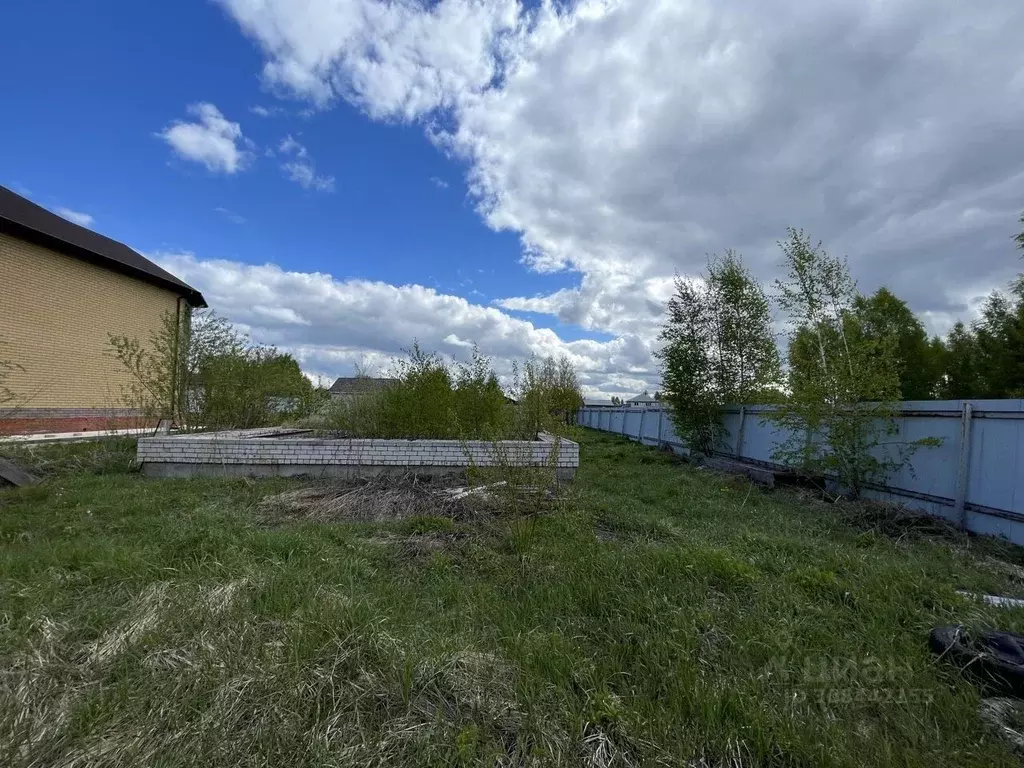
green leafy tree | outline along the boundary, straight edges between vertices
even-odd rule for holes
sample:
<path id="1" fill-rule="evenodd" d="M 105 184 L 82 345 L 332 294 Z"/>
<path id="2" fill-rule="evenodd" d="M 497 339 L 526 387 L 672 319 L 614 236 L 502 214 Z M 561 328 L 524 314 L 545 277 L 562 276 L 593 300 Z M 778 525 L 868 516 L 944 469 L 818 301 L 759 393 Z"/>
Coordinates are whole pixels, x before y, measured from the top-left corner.
<path id="1" fill-rule="evenodd" d="M 300 415 L 308 410 L 314 393 L 313 385 L 302 373 L 297 361 L 290 355 L 280 353 L 272 347 L 251 346 L 229 354 L 212 355 L 202 363 L 198 376 L 192 385 L 198 390 L 192 395 L 198 406 L 198 417 L 206 426 L 219 427 L 248 428 L 263 426 L 280 420 L 286 416 Z"/>
<path id="2" fill-rule="evenodd" d="M 198 310 L 181 317 L 174 313 L 165 313 L 159 329 L 147 340 L 121 335 L 110 335 L 108 343 L 109 351 L 128 373 L 130 380 L 123 393 L 126 406 L 138 409 L 151 418 L 168 418 L 187 430 L 198 426 L 196 420 L 201 408 L 200 372 L 207 361 L 218 356 L 241 354 L 245 347 L 245 340 L 228 321 L 211 310 Z"/>
<path id="3" fill-rule="evenodd" d="M 566 424 L 575 424 L 580 409 L 584 402 L 582 386 L 576 368 L 568 356 L 562 354 L 557 361 L 556 392 L 555 391 L 556 410 L 564 414 Z"/>
<path id="4" fill-rule="evenodd" d="M 973 326 L 977 347 L 978 369 L 980 373 L 980 390 L 977 396 L 991 398 L 1014 398 L 1024 396 L 1024 275 L 1020 275 L 1011 285 L 1009 293 L 995 292 L 985 301 L 980 318 Z"/>
<path id="5" fill-rule="evenodd" d="M 113 334 L 108 341 L 109 351 L 129 374 L 129 382 L 123 394 L 125 404 L 139 410 L 150 419 L 169 418 L 184 430 L 227 427 L 240 428 L 263 426 L 306 411 L 314 400 L 314 389 L 293 358 L 270 347 L 254 345 L 225 319 L 211 310 L 201 310 L 183 318 L 173 313 L 165 314 L 160 329 L 145 343 L 134 337 Z"/>
<path id="6" fill-rule="evenodd" d="M 706 275 L 698 281 L 676 277 L 674 294 L 667 303 L 667 319 L 660 336 L 663 346 L 656 354 L 662 365 L 662 398 L 669 404 L 677 430 L 692 449 L 706 455 L 712 454 L 722 438 L 722 406 L 757 402 L 765 393 L 778 387 L 780 380 L 780 360 L 772 328 L 770 303 L 762 287 L 744 266 L 738 254 L 728 250 L 724 256 L 710 258 Z"/>
<path id="7" fill-rule="evenodd" d="M 713 257 L 708 263 L 707 282 L 714 331 L 713 358 L 716 386 L 724 404 L 748 404 L 758 401 L 762 392 L 779 384 L 781 377 L 780 359 L 772 325 L 770 301 L 760 284 L 744 265 L 741 256 L 730 250 L 720 257 Z"/>
<path id="8" fill-rule="evenodd" d="M 662 366 L 662 389 L 680 437 L 694 450 L 707 455 L 712 454 L 720 437 L 721 423 L 721 401 L 713 380 L 713 326 L 705 289 L 692 281 L 677 277 L 675 283 L 675 292 L 667 304 L 667 320 L 660 335 L 664 345 L 656 354 Z"/>
<path id="9" fill-rule="evenodd" d="M 520 366 L 515 364 L 513 372 L 513 390 L 517 404 L 516 414 L 520 425 L 519 430 L 529 433 L 541 431 L 559 431 L 562 426 L 572 422 L 583 403 L 582 390 L 574 366 L 569 358 L 564 355 L 558 358 L 549 357 L 541 359 L 534 357 L 528 359 Z"/>
<path id="10" fill-rule="evenodd" d="M 380 395 L 384 402 L 385 434 L 417 438 L 433 437 L 458 438 L 457 412 L 455 402 L 454 376 L 438 353 L 425 351 L 416 341 L 407 352 L 407 358 L 397 361 L 392 377 L 398 380 L 396 384 L 383 390 Z"/>
<path id="11" fill-rule="evenodd" d="M 851 496 L 858 496 L 866 483 L 904 464 L 917 444 L 892 444 L 896 431 L 897 402 L 900 397 L 897 330 L 879 326 L 866 327 L 863 317 L 856 311 L 859 297 L 845 261 L 828 255 L 820 243 L 814 244 L 802 230 L 790 229 L 787 241 L 780 243 L 787 277 L 776 282 L 780 305 L 789 315 L 791 330 L 789 380 L 790 396 L 771 416 L 792 436 L 776 447 L 777 460 L 835 477 Z"/>
<path id="12" fill-rule="evenodd" d="M 456 418 L 464 437 L 473 434 L 501 435 L 507 431 L 511 415 L 509 400 L 505 394 L 493 369 L 490 359 L 482 354 L 474 344 L 469 362 L 457 364 L 454 376 Z"/>
<path id="13" fill-rule="evenodd" d="M 367 393 L 347 401 L 333 402 L 325 410 L 307 421 L 309 426 L 335 429 L 356 437 L 475 439 L 495 440 L 534 437 L 539 430 L 553 431 L 575 416 L 583 401 L 577 376 L 568 358 L 529 359 L 521 365 L 513 364 L 513 398 L 506 394 L 488 358 L 475 347 L 468 361 L 451 366 L 437 353 L 426 351 L 415 342 L 404 358 L 395 362 L 391 375 L 393 382 L 380 391 Z"/>
<path id="14" fill-rule="evenodd" d="M 942 385 L 945 376 L 946 356 L 946 348 L 945 343 L 942 338 L 936 335 L 929 339 L 927 350 L 927 364 L 930 368 L 934 379 L 933 396 L 937 398 L 945 397 L 942 393 Z"/>
<path id="15" fill-rule="evenodd" d="M 938 385 L 939 397 L 945 399 L 966 399 L 978 397 L 982 390 L 979 354 L 977 340 L 972 330 L 961 322 L 957 322 L 950 331 L 945 341 L 941 343 L 941 373 Z"/>
<path id="16" fill-rule="evenodd" d="M 986 300 L 980 317 L 968 328 L 958 322 L 946 340 L 940 392 L 947 398 L 1012 398 L 1024 396 L 1024 273 L 1011 282 L 1008 293 L 995 290 Z M 1018 248 L 1024 249 L 1024 230 L 1012 237 Z M 1019 220 L 1024 225 L 1024 213 Z"/>
<path id="17" fill-rule="evenodd" d="M 940 372 L 923 325 L 904 302 L 893 294 L 889 289 L 883 287 L 870 297 L 856 296 L 852 306 L 858 317 L 861 333 L 877 341 L 893 335 L 896 341 L 896 355 L 901 396 L 905 400 L 921 400 L 934 398 Z"/>

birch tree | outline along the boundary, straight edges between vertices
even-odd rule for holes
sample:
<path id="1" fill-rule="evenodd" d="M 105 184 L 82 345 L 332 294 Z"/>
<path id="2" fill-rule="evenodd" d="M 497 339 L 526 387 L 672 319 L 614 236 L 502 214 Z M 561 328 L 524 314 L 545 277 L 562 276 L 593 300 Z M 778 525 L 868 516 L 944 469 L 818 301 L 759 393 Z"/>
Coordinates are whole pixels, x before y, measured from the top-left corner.
<path id="1" fill-rule="evenodd" d="M 845 260 L 828 255 L 820 243 L 814 244 L 802 230 L 790 229 L 787 241 L 780 243 L 787 275 L 776 282 L 780 307 L 789 314 L 790 330 L 789 361 L 789 397 L 772 416 L 791 436 L 776 448 L 776 460 L 834 477 L 852 496 L 858 496 L 867 483 L 904 464 L 915 447 L 929 440 L 910 444 L 897 440 L 897 419 L 900 394 L 898 339 L 893 329 L 865 328 L 856 307 L 861 300 Z"/>
<path id="2" fill-rule="evenodd" d="M 676 278 L 675 292 L 667 306 L 667 320 L 660 337 L 665 344 L 657 354 L 662 363 L 663 390 L 662 399 L 669 403 L 677 429 L 693 449 L 707 455 L 713 453 L 723 437 L 722 410 L 724 405 L 756 402 L 769 391 L 777 389 L 780 378 L 779 356 L 773 333 L 770 302 L 762 287 L 734 251 L 727 251 L 723 256 L 710 258 L 706 274 L 698 279 Z"/>

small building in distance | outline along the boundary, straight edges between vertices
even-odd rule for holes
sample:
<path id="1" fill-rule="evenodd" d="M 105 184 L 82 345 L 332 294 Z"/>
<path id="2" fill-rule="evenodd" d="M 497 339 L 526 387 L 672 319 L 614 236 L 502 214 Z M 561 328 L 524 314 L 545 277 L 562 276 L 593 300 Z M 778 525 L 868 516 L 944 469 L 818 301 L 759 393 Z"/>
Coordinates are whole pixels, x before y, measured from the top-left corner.
<path id="1" fill-rule="evenodd" d="M 187 329 L 192 309 L 207 306 L 202 294 L 127 246 L 56 215 L 0 185 L 0 364 L 0 434 L 75 431 L 140 426 L 140 413 L 125 407 L 124 389 L 132 382 L 129 375 L 110 352 L 109 341 L 112 334 L 137 339 L 145 346 L 170 317 L 183 333 Z"/>
<path id="2" fill-rule="evenodd" d="M 661 400 L 650 395 L 646 392 L 642 393 L 642 394 L 630 399 L 625 404 L 630 407 L 662 407 L 662 402 Z"/>
<path id="3" fill-rule="evenodd" d="M 377 378 L 361 376 L 359 377 L 347 377 L 337 378 L 328 391 L 332 400 L 345 401 L 351 401 L 359 396 L 383 390 L 395 384 L 398 380 L 391 378 Z"/>

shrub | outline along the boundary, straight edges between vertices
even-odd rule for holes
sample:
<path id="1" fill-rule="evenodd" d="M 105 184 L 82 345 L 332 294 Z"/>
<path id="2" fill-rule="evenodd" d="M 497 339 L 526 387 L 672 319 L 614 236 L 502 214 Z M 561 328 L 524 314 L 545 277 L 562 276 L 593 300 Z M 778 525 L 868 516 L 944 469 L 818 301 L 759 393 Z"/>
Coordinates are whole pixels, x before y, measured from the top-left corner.
<path id="1" fill-rule="evenodd" d="M 138 338 L 110 335 L 109 344 L 110 352 L 129 374 L 129 383 L 123 391 L 124 405 L 139 410 L 148 419 L 171 418 L 181 429 L 242 428 L 265 426 L 307 414 L 312 410 L 319 396 L 292 357 L 273 348 L 254 344 L 223 318 L 206 309 L 196 312 L 183 322 L 175 314 L 166 313 L 161 328 L 144 345 Z"/>
<path id="2" fill-rule="evenodd" d="M 519 430 L 535 434 L 540 431 L 559 432 L 564 425 L 573 423 L 577 412 L 584 403 L 577 375 L 571 362 L 566 356 L 555 359 L 550 357 L 539 360 L 533 356 L 521 365 L 513 364 L 513 388 L 517 405 L 516 414 Z"/>
<path id="3" fill-rule="evenodd" d="M 571 419 L 582 402 L 576 375 L 568 359 L 528 360 L 514 367 L 512 397 L 506 395 L 488 358 L 474 348 L 470 361 L 450 366 L 436 353 L 425 351 L 415 343 L 405 358 L 396 362 L 392 374 L 393 382 L 381 390 L 360 395 L 349 400 L 332 402 L 315 416 L 300 423 L 315 428 L 340 431 L 351 437 L 463 439 L 530 439 L 543 430 L 554 431 Z"/>

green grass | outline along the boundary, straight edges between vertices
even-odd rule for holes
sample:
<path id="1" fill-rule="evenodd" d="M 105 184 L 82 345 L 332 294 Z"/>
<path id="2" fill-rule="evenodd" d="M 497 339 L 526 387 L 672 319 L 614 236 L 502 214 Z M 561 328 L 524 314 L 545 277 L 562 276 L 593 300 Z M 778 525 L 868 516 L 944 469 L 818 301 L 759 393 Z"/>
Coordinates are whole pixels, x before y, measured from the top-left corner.
<path id="1" fill-rule="evenodd" d="M 262 498 L 297 486 L 296 481 L 146 480 L 127 469 L 126 444 L 79 445 L 18 451 L 18 458 L 47 477 L 40 487 L 0 490 L 0 766 L 706 765 L 710 766 L 1019 765 L 1018 761 L 978 717 L 979 691 L 928 654 L 926 633 L 936 624 L 989 622 L 1024 630 L 1024 613 L 966 604 L 956 588 L 1021 595 L 1016 548 L 957 537 L 925 536 L 904 525 L 895 536 L 853 524 L 850 510 L 790 492 L 763 493 L 742 481 L 680 465 L 664 454 L 597 433 L 581 432 L 581 470 L 569 501 L 531 519 L 454 521 L 432 516 L 385 523 L 268 523 L 258 506 Z"/>

